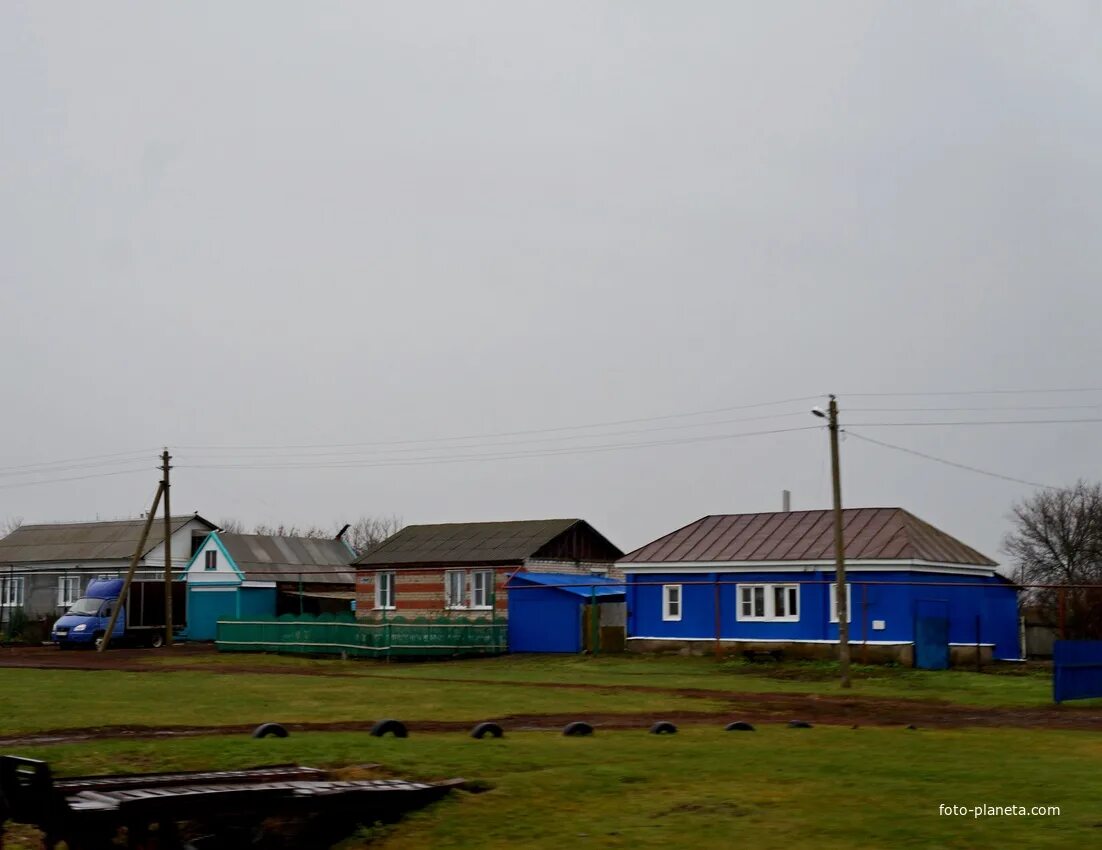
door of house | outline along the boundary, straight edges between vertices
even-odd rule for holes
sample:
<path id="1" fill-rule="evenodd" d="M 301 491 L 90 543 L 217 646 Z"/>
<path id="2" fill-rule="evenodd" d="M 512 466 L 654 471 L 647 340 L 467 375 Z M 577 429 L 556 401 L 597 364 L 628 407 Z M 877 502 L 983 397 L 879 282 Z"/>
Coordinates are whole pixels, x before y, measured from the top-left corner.
<path id="1" fill-rule="evenodd" d="M 596 604 L 588 603 L 582 606 L 582 645 L 584 650 L 591 652 L 597 651 L 604 653 L 625 651 L 626 639 L 626 610 L 623 602 L 604 602 Z M 596 612 L 598 621 L 594 629 L 593 617 Z M 594 647 L 594 638 L 598 643 Z"/>
<path id="2" fill-rule="evenodd" d="M 915 620 L 915 664 L 917 668 L 934 670 L 947 669 L 949 665 L 949 637 L 948 603 L 941 600 L 917 600 Z"/>

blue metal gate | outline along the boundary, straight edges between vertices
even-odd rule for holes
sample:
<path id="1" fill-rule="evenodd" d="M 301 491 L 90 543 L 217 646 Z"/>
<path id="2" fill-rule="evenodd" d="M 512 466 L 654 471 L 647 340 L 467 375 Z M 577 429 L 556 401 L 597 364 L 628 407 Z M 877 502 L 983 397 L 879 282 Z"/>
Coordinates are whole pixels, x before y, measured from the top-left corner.
<path id="1" fill-rule="evenodd" d="M 1054 643 L 1053 658 L 1053 697 L 1055 702 L 1059 703 L 1066 700 L 1102 697 L 1102 641 L 1094 640 L 1073 641 L 1069 640 L 1059 640 Z"/>
<path id="2" fill-rule="evenodd" d="M 917 600 L 915 620 L 915 667 L 936 670 L 947 669 L 949 665 L 948 626 L 948 605 L 945 601 L 927 600 Z"/>

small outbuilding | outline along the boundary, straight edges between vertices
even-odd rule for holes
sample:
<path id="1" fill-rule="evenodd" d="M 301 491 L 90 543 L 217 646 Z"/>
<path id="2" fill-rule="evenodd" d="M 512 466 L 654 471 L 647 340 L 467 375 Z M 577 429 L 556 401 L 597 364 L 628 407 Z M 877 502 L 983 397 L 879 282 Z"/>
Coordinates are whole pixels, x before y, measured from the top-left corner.
<path id="1" fill-rule="evenodd" d="M 508 643 L 510 652 L 539 653 L 578 653 L 584 650 L 623 651 L 625 635 L 625 594 L 623 582 L 603 577 L 560 573 L 521 573 L 512 576 L 508 583 Z"/>
<path id="2" fill-rule="evenodd" d="M 355 572 L 349 565 L 355 554 L 343 540 L 227 533 L 213 530 L 206 538 L 190 560 L 186 569 L 188 604 L 187 639 L 204 641 L 216 639 L 218 619 L 257 616 L 276 616 L 286 613 L 346 613 L 353 609 Z"/>
<path id="3" fill-rule="evenodd" d="M 618 563 L 628 583 L 628 649 L 644 651 L 763 653 L 793 657 L 835 657 L 839 641 L 832 510 L 706 516 L 625 555 Z M 854 660 L 887 660 L 934 669 L 957 663 L 1019 658 L 1017 585 L 997 572 L 996 562 L 900 507 L 843 510 L 843 538 L 847 569 L 846 595 L 850 638 Z"/>

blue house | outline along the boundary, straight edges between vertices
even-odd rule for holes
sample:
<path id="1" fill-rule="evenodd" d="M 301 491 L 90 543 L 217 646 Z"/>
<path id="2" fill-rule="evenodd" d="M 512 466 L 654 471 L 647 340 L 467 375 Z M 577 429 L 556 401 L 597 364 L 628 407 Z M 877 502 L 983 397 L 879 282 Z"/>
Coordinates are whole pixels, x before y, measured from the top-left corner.
<path id="1" fill-rule="evenodd" d="M 322 539 L 266 535 L 237 534 L 212 531 L 197 549 L 186 567 L 188 593 L 186 638 L 190 640 L 206 641 L 216 639 L 218 619 L 277 615 L 287 613 L 328 613 L 353 610 L 355 573 L 349 565 L 355 554 L 341 539 Z"/>
<path id="2" fill-rule="evenodd" d="M 730 652 L 778 652 L 790 657 L 836 657 L 838 636 L 834 581 L 833 512 L 831 510 L 707 516 L 625 555 L 618 563 L 627 580 L 628 648 L 635 651 Z M 902 508 L 862 508 L 843 511 L 851 653 L 856 661 L 895 661 L 932 669 L 979 660 L 1019 658 L 1017 586 L 996 571 L 997 563 Z"/>
<path id="3" fill-rule="evenodd" d="M 597 616 L 596 632 L 600 648 L 606 650 L 621 649 L 623 642 L 624 608 L 625 591 L 622 582 L 601 576 L 560 573 L 521 572 L 511 576 L 508 585 L 508 644 L 510 652 L 563 653 L 577 653 L 591 647 L 594 631 L 591 617 Z"/>

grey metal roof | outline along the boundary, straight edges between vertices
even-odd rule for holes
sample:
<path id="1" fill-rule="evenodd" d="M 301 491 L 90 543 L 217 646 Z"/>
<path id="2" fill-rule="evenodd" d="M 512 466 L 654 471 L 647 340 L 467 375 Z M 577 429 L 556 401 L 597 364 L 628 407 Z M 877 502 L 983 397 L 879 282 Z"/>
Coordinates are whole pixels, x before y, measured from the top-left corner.
<path id="1" fill-rule="evenodd" d="M 517 563 L 533 555 L 558 536 L 582 521 L 577 518 L 495 522 L 457 523 L 407 526 L 361 557 L 356 565 L 388 565 L 446 563 L 450 564 L 467 563 Z"/>
<path id="2" fill-rule="evenodd" d="M 355 572 L 349 565 L 353 557 L 351 550 L 341 540 L 227 533 L 219 532 L 218 537 L 248 580 L 284 581 L 298 581 L 300 576 L 303 583 L 354 584 Z"/>
<path id="3" fill-rule="evenodd" d="M 707 516 L 660 538 L 624 556 L 619 563 L 658 563 L 732 561 L 752 562 L 825 560 L 834 558 L 833 512 L 829 510 Z M 843 541 L 847 560 L 921 560 L 940 563 L 997 567 L 995 562 L 960 541 L 901 508 L 856 508 L 843 510 Z"/>
<path id="4" fill-rule="evenodd" d="M 123 560 L 131 558 L 140 539 L 145 519 L 115 521 L 22 525 L 0 541 L 0 563 L 30 564 L 75 561 Z M 162 518 L 155 518 L 146 542 L 145 555 L 163 542 L 164 522 Z M 173 533 L 192 520 L 197 520 L 213 530 L 215 525 L 197 514 L 171 517 Z"/>

